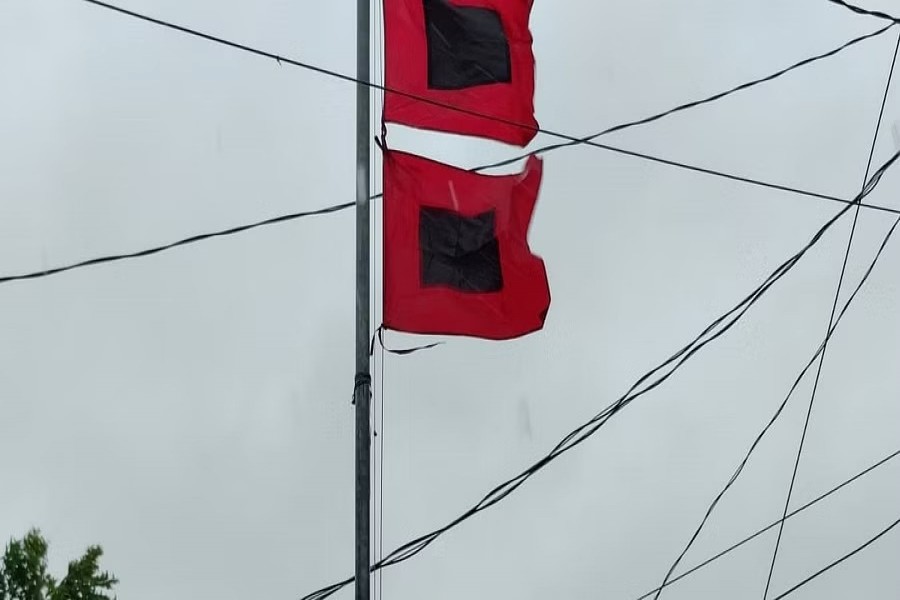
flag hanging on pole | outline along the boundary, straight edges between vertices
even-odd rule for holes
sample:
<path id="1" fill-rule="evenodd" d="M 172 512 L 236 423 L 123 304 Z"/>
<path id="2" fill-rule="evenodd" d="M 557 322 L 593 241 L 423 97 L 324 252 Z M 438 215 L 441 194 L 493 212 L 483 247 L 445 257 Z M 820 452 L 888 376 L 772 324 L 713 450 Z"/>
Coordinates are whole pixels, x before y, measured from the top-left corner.
<path id="1" fill-rule="evenodd" d="M 541 330 L 550 304 L 549 286 L 543 261 L 529 250 L 527 236 L 542 177 L 542 162 L 534 156 L 529 159 L 523 172 L 512 175 L 493 176 L 477 174 L 406 153 L 388 150 L 384 160 L 384 324 L 386 328 L 410 333 L 460 335 L 491 339 L 510 339 Z"/>
<path id="2" fill-rule="evenodd" d="M 534 115 L 534 60 L 529 22 L 532 0 L 385 0 L 385 81 L 387 89 L 384 110 L 385 120 L 414 127 L 493 139 L 524 147 L 535 136 L 538 125 Z M 423 98 L 438 104 L 457 107 L 465 113 L 415 99 Z"/>

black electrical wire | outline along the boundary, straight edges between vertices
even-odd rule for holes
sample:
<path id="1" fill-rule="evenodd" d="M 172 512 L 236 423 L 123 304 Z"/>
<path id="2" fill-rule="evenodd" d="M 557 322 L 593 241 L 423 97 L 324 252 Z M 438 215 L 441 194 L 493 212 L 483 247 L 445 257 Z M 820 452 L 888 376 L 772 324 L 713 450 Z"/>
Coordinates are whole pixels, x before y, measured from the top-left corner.
<path id="1" fill-rule="evenodd" d="M 349 202 L 320 209 L 289 214 L 268 219 L 215 232 L 196 235 L 170 243 L 139 251 L 129 253 L 105 256 L 87 260 L 65 266 L 20 275 L 4 276 L 0 277 L 0 284 L 17 281 L 42 278 L 72 270 L 100 264 L 152 255 L 163 251 L 217 237 L 228 236 L 260 227 L 307 217 L 327 214 L 347 209 L 355 206 L 355 202 Z"/>
<path id="2" fill-rule="evenodd" d="M 698 101 L 683 104 L 648 117 L 615 126 L 585 138 L 573 139 L 565 143 L 542 147 L 524 155 L 471 169 L 476 172 L 511 164 L 529 156 L 547 153 L 556 149 L 589 142 L 603 135 L 659 120 L 669 115 L 718 100 L 732 94 L 775 79 L 791 71 L 832 56 L 860 42 L 882 34 L 892 27 L 894 23 L 874 32 L 855 38 L 828 52 L 804 59 L 788 67 L 766 76 L 740 85 Z M 101 257 L 66 266 L 19 275 L 0 277 L 0 284 L 15 281 L 42 278 L 75 269 L 116 261 L 146 256 L 179 246 L 199 242 L 214 237 L 232 235 L 258 227 L 275 224 L 317 214 L 326 214 L 352 207 L 354 203 L 346 203 L 307 212 L 290 214 L 223 231 L 197 235 L 174 243 L 135 252 Z M 355 78 L 333 71 L 233 42 L 96 0 L 85 1 L 116 12 L 217 43 L 289 64 L 354 83 L 363 83 Z M 750 179 L 609 146 L 604 149 L 626 154 L 634 157 L 736 181 L 849 205 L 850 201 L 837 197 Z M 865 208 L 900 215 L 900 210 L 884 206 L 860 203 Z M 384 195 L 380 193 L 370 196 L 370 201 L 380 198 Z M 384 90 L 383 86 L 371 84 L 374 89 Z"/>
<path id="3" fill-rule="evenodd" d="M 664 586 L 667 587 L 689 576 L 769 531 L 785 521 L 806 510 L 882 466 L 900 455 L 899 449 L 860 472 L 787 514 L 781 519 L 775 521 L 751 534 L 668 581 Z M 635 600 L 645 600 L 663 588 L 658 587 L 636 598 Z"/>
<path id="4" fill-rule="evenodd" d="M 739 305 L 712 323 L 697 339 L 701 338 L 718 326 L 731 314 L 746 303 L 752 304 L 760 295 L 766 291 L 771 284 L 795 265 L 805 251 L 805 249 L 781 265 L 760 288 L 758 288 Z M 860 200 L 873 191 L 884 173 L 897 159 L 900 154 L 900 151 L 884 164 L 870 180 L 863 193 L 857 196 L 856 201 Z M 640 379 L 628 392 L 630 394 L 654 374 L 689 352 L 690 344 L 670 358 L 661 365 Z M 810 244 L 815 244 L 824 232 L 836 220 L 845 214 L 846 209 L 839 213 L 816 234 Z M 558 449 L 580 434 L 581 430 L 576 430 L 564 439 L 557 447 Z M 605 411 L 595 417 L 591 422 L 595 422 L 606 416 Z M 698 348 L 690 351 L 690 353 L 696 352 Z M 643 390 L 640 394 L 644 393 L 650 389 Z M 738 314 L 738 318 L 744 313 Z M 653 386 L 659 385 L 660 381 Z"/>
<path id="5" fill-rule="evenodd" d="M 860 546 L 824 567 L 773 599 L 774 600 L 781 600 L 803 586 L 817 578 L 855 555 L 868 547 L 900 524 L 900 519 L 897 520 Z"/>
<path id="6" fill-rule="evenodd" d="M 843 0 L 827 0 L 832 3 L 836 4 L 852 11 L 858 14 L 876 17 L 882 19 L 889 20 L 893 23 L 899 23 L 900 19 L 884 12 L 878 11 L 874 11 L 866 9 L 850 4 Z"/>
<path id="7" fill-rule="evenodd" d="M 319 209 L 288 214 L 220 231 L 195 235 L 178 241 L 134 252 L 109 255 L 87 260 L 72 264 L 18 275 L 0 276 L 0 285 L 17 281 L 38 279 L 77 269 L 118 261 L 143 257 L 181 246 L 197 243 L 216 237 L 230 236 L 260 227 L 286 222 L 310 216 L 323 215 L 341 211 L 355 206 L 355 202 L 348 202 Z M 750 183 L 829 200 L 850 206 L 854 204 L 854 201 L 792 189 L 750 180 L 742 180 Z M 900 210 L 884 206 L 859 202 L 858 205 L 864 208 L 880 211 L 889 214 L 900 215 Z M 741 178 L 720 173 L 709 172 L 729 178 L 741 180 Z M 370 200 L 382 198 L 383 192 L 370 196 Z M 692 170 L 704 171 L 703 169 L 682 165 Z M 653 160 L 669 163 L 660 159 L 650 158 Z M 678 163 L 670 163 L 681 167 Z"/>
<path id="8" fill-rule="evenodd" d="M 510 165 L 529 157 L 543 154 L 555 150 L 581 144 L 603 136 L 641 125 L 648 124 L 676 113 L 714 102 L 736 93 L 776 79 L 790 72 L 816 62 L 833 56 L 863 41 L 879 36 L 896 24 L 892 23 L 883 28 L 850 40 L 842 45 L 827 52 L 800 60 L 792 65 L 760 78 L 746 82 L 703 99 L 682 104 L 668 110 L 643 118 L 613 126 L 595 134 L 581 138 L 576 141 L 548 145 L 509 159 L 477 167 L 472 171 L 480 171 Z"/>
<path id="9" fill-rule="evenodd" d="M 717 101 L 733 94 L 776 79 L 794 70 L 835 55 L 861 42 L 881 35 L 894 26 L 893 23 L 880 29 L 853 39 L 830 51 L 801 60 L 792 65 L 760 78 L 746 82 L 703 99 L 682 104 L 670 109 L 639 119 L 613 126 L 595 134 L 563 143 L 548 145 L 514 157 L 472 168 L 470 171 L 477 172 L 510 165 L 532 156 L 541 155 L 555 150 L 586 143 L 609 134 L 656 121 L 679 112 Z M 632 154 L 638 158 L 660 162 L 679 168 L 698 171 L 717 176 L 729 178 L 728 174 L 717 172 L 708 172 L 700 168 L 676 162 L 668 162 L 653 156 L 638 154 Z M 851 202 L 837 197 L 811 194 L 803 190 L 775 187 L 775 189 L 816 197 L 846 204 Z M 882 206 L 860 203 L 861 207 L 899 214 L 898 210 Z M 755 184 L 761 183 L 740 178 L 736 179 L 741 182 Z M 376 194 L 369 199 L 378 199 L 383 194 Z M 618 151 L 610 146 L 610 150 Z"/>
<path id="10" fill-rule="evenodd" d="M 899 217 L 886 234 L 878 251 L 854 291 L 848 299 L 824 340 L 796 378 L 784 399 L 766 425 L 757 436 L 734 472 L 723 488 L 716 496 L 709 506 L 699 525 L 685 547 L 673 563 L 656 592 L 655 599 L 659 597 L 661 590 L 666 586 L 675 570 L 699 536 L 720 501 L 739 477 L 755 450 L 765 436 L 781 415 L 793 394 L 808 371 L 822 352 L 826 344 L 842 320 L 851 304 L 868 279 L 900 222 Z M 895 154 L 893 161 L 899 156 Z"/>
<path id="11" fill-rule="evenodd" d="M 787 515 L 794 488 L 804 445 L 808 430 L 827 351 L 827 337 L 820 356 L 806 416 L 794 462 L 793 470 L 784 506 L 783 515 Z M 884 91 L 881 106 L 874 133 L 862 186 L 865 188 L 872 163 L 886 104 L 888 98 L 895 66 L 900 45 L 900 37 L 898 37 Z M 838 304 L 856 231 L 861 208 L 857 204 L 851 228 L 829 319 L 827 330 L 831 330 Z M 763 599 L 767 599 L 783 534 L 784 526 L 783 521 L 779 527 L 775 545 L 768 573 Z"/>
<path id="12" fill-rule="evenodd" d="M 814 245 L 818 243 L 830 228 L 857 203 L 874 190 L 884 174 L 900 157 L 900 151 L 877 170 L 863 191 L 847 206 L 830 219 L 818 230 L 807 244 L 773 271 L 758 287 L 734 307 L 715 320 L 688 344 L 665 361 L 640 378 L 624 395 L 586 423 L 572 431 L 549 453 L 516 476 L 497 486 L 472 507 L 445 525 L 400 546 L 370 568 L 373 572 L 408 560 L 423 550 L 446 532 L 503 500 L 549 463 L 588 439 L 613 416 L 636 399 L 659 386 L 676 372 L 684 363 L 705 346 L 720 337 L 736 324 L 751 307 L 778 281 L 787 274 Z M 305 595 L 302 600 L 323 600 L 354 581 L 353 576 Z M 658 373 L 671 366 L 668 371 L 640 389 L 646 383 Z M 720 325 L 719 330 L 711 334 Z"/>
<path id="13" fill-rule="evenodd" d="M 562 139 L 573 144 L 582 144 L 642 159 L 709 175 L 767 188 L 790 192 L 800 195 L 839 202 L 847 202 L 841 198 L 797 188 L 762 181 L 646 154 L 596 142 L 587 138 L 582 138 L 526 124 L 437 101 L 375 83 L 363 81 L 351 76 L 304 62 L 288 58 L 263 50 L 215 36 L 129 10 L 98 0 L 82 0 L 91 4 L 160 26 L 174 30 L 206 40 L 274 60 L 281 64 L 288 64 L 359 85 L 364 85 L 383 92 L 394 94 L 419 102 L 460 113 Z M 885 29 L 873 33 L 869 37 L 883 33 Z M 800 61 L 804 63 L 793 67 L 798 68 L 811 61 Z M 656 118 L 648 117 L 651 121 Z"/>

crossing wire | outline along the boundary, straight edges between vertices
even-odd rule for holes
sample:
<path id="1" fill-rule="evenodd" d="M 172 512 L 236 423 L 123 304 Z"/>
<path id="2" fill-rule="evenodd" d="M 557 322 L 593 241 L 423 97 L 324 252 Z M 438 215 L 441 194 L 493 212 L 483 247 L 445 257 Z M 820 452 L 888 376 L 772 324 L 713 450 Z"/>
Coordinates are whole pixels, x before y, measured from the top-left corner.
<path id="1" fill-rule="evenodd" d="M 716 319 L 689 343 L 636 381 L 625 394 L 594 417 L 565 436 L 549 453 L 515 476 L 495 487 L 473 506 L 443 526 L 403 544 L 371 567 L 373 572 L 408 560 L 421 552 L 444 534 L 500 502 L 513 493 L 529 479 L 553 461 L 593 436 L 602 426 L 634 400 L 660 386 L 698 352 L 730 330 L 771 287 L 787 274 L 824 235 L 853 206 L 847 206 L 826 222 L 800 250 L 782 263 L 754 290 L 731 309 Z M 858 203 L 875 189 L 884 175 L 900 157 L 899 150 L 873 174 L 863 191 L 853 200 Z M 352 576 L 305 595 L 302 600 L 323 600 L 355 581 Z M 900 220 L 898 218 L 857 290 L 865 282 Z M 841 313 L 841 318 L 857 295 L 855 291 Z"/>
<path id="2" fill-rule="evenodd" d="M 758 446 L 781 416 L 785 408 L 804 377 L 822 352 L 827 342 L 835 332 L 853 301 L 869 277 L 900 222 L 900 217 L 893 224 L 883 239 L 878 251 L 854 291 L 849 298 L 821 344 L 795 379 L 786 396 L 773 415 L 752 443 L 732 475 L 708 507 L 699 525 L 680 554 L 675 560 L 666 574 L 661 585 L 656 590 L 656 599 L 662 589 L 665 588 L 675 570 L 696 541 L 718 505 L 728 491 L 738 479 Z"/>
<path id="3" fill-rule="evenodd" d="M 751 534 L 677 576 L 672 578 L 663 586 L 655 588 L 636 598 L 635 600 L 645 600 L 656 593 L 664 587 L 670 586 L 704 568 L 774 528 L 783 522 L 810 508 L 830 496 L 879 468 L 900 455 L 899 449 L 860 472 L 794 510 L 788 514 Z"/>
<path id="4" fill-rule="evenodd" d="M 280 64 L 288 64 L 357 85 L 363 85 L 387 93 L 399 96 L 421 103 L 526 130 L 530 132 L 539 133 L 565 140 L 574 144 L 584 144 L 614 151 L 620 149 L 594 143 L 591 138 L 579 138 L 567 134 L 489 114 L 425 97 L 370 81 L 363 81 L 355 77 L 303 61 L 287 58 L 280 55 L 226 39 L 120 7 L 100 0 L 82 0 L 86 2 L 134 18 L 232 48 L 274 60 Z M 893 25 L 893 23 L 883 30 L 877 31 L 870 35 L 862 36 L 857 42 L 882 33 Z M 792 67 L 798 68 L 809 62 Z"/>
<path id="5" fill-rule="evenodd" d="M 673 114 L 722 99 L 730 95 L 773 80 L 789 72 L 835 55 L 863 41 L 883 34 L 896 23 L 892 23 L 885 27 L 853 39 L 830 51 L 804 59 L 764 77 L 747 82 L 697 101 L 689 102 L 650 116 L 611 127 L 603 131 L 584 138 L 572 139 L 565 143 L 542 147 L 515 158 L 476 167 L 471 171 L 482 171 L 511 164 L 528 156 L 543 154 L 560 148 L 587 143 L 603 135 L 652 122 Z M 349 202 L 315 210 L 284 215 L 249 224 L 214 232 L 196 235 L 174 242 L 139 251 L 110 255 L 87 260 L 65 266 L 17 275 L 0 276 L 0 284 L 42 278 L 77 269 L 123 260 L 143 257 L 181 246 L 200 242 L 211 238 L 234 235 L 256 228 L 290 221 L 309 216 L 326 214 L 352 208 L 356 203 Z M 83 0 L 94 5 L 154 24 L 258 55 L 276 60 L 279 64 L 289 64 L 355 83 L 363 83 L 352 77 L 220 38 L 96 0 Z M 754 180 L 609 146 L 606 149 L 651 161 L 773 189 L 845 204 L 852 202 L 842 198 Z M 863 208 L 900 215 L 900 210 L 884 206 L 859 202 Z M 371 84 L 374 90 L 385 90 L 384 86 Z M 370 200 L 381 198 L 382 193 L 371 195 Z"/>
<path id="6" fill-rule="evenodd" d="M 634 127 L 651 123 L 677 113 L 720 100 L 731 95 L 774 80 L 790 72 L 816 62 L 833 56 L 863 41 L 879 36 L 896 24 L 892 23 L 880 29 L 853 39 L 827 52 L 803 59 L 789 66 L 763 77 L 746 82 L 709 96 L 703 99 L 681 104 L 659 113 L 610 127 L 595 134 L 581 138 L 576 141 L 570 141 L 545 146 L 515 157 L 475 168 L 474 171 L 479 171 L 506 166 L 535 155 L 539 155 L 552 151 L 584 143 L 614 133 Z"/>
<path id="7" fill-rule="evenodd" d="M 864 543 L 853 550 L 814 573 L 773 599 L 774 600 L 781 600 L 794 592 L 801 587 L 807 584 L 867 548 L 900 524 L 900 519 L 898 519 Z"/>
<path id="8" fill-rule="evenodd" d="M 273 53 L 130 10 L 99 0 L 82 0 L 90 4 L 165 28 L 173 30 L 232 48 L 274 60 L 279 64 L 287 64 L 358 85 L 364 85 L 386 93 L 392 94 L 440 108 L 558 138 L 573 144 L 581 144 L 653 162 L 760 187 L 794 193 L 799 195 L 848 204 L 847 200 L 830 195 L 728 173 L 597 142 L 589 137 L 583 138 L 523 123 L 442 102 L 368 81 L 362 81 L 352 76 L 306 62 L 281 56 Z M 802 61 L 772 76 L 750 83 L 756 85 L 770 80 L 790 71 L 831 56 L 855 44 L 883 33 L 892 27 L 894 23 L 882 29 L 859 37 L 828 53 Z M 716 98 L 700 101 L 698 105 L 716 100 L 747 88 L 739 86 Z M 871 206 L 878 211 L 897 212 L 893 208 Z M 687 109 L 691 106 L 683 106 L 664 112 L 671 113 Z M 636 122 L 630 125 L 626 124 L 617 130 L 642 123 Z M 662 117 L 647 117 L 647 122 Z"/>
<path id="9" fill-rule="evenodd" d="M 827 339 L 821 353 L 805 420 L 797 451 L 784 508 L 783 515 L 787 514 L 792 496 L 803 450 L 810 422 L 827 350 Z M 890 89 L 900 45 L 900 36 L 898 36 L 889 71 L 867 163 L 862 185 L 864 187 L 870 171 Z M 854 212 L 854 217 L 850 232 L 830 315 L 827 329 L 831 330 L 837 308 L 856 231 L 860 212 L 858 205 Z M 784 521 L 780 525 L 768 573 L 763 599 L 767 600 L 784 528 Z"/>

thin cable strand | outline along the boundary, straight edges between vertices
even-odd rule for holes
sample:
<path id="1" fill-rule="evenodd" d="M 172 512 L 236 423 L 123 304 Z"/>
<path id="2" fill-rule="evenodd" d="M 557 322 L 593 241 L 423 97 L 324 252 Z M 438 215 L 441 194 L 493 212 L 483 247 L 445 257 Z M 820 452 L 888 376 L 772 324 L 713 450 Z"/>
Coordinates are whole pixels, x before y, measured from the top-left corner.
<path id="1" fill-rule="evenodd" d="M 844 555 L 803 580 L 778 596 L 772 600 L 780 600 L 784 598 L 805 585 L 867 548 L 900 524 L 900 519 L 898 519 L 869 540 L 852 551 Z"/>
<path id="2" fill-rule="evenodd" d="M 382 91 L 440 108 L 558 138 L 574 144 L 581 144 L 654 162 L 749 184 L 837 202 L 847 202 L 841 198 L 783 185 L 770 183 L 750 178 L 696 166 L 604 144 L 551 130 L 517 122 L 500 117 L 429 99 L 371 82 L 362 82 L 351 76 L 262 50 L 129 10 L 98 0 L 82 0 L 91 4 L 166 28 L 171 29 L 206 40 L 274 60 L 281 64 L 288 64 L 359 85 L 366 85 Z M 878 31 L 874 35 L 884 32 Z"/>
<path id="3" fill-rule="evenodd" d="M 831 51 L 802 60 L 791 66 L 759 79 L 742 84 L 699 101 L 687 103 L 657 114 L 634 121 L 617 125 L 597 134 L 560 144 L 542 147 L 530 153 L 511 159 L 470 169 L 476 172 L 510 164 L 534 154 L 543 154 L 556 149 L 589 142 L 605 134 L 652 122 L 672 114 L 721 99 L 729 95 L 777 78 L 795 69 L 832 56 L 860 42 L 882 34 L 892 27 L 894 23 L 881 29 L 856 38 Z M 110 255 L 67 266 L 20 275 L 0 277 L 0 284 L 15 281 L 42 278 L 75 269 L 116 261 L 146 256 L 182 245 L 192 244 L 214 237 L 232 235 L 265 225 L 271 225 L 315 214 L 325 214 L 349 208 L 354 204 L 350 203 L 327 207 L 308 213 L 289 214 L 264 221 L 223 231 L 199 235 L 171 244 L 131 253 Z M 95 0 L 83 0 L 94 5 L 154 24 L 275 60 L 338 78 L 350 82 L 361 83 L 352 77 L 280 56 L 206 34 Z M 847 204 L 851 201 L 836 197 L 754 180 L 643 154 L 623 150 L 609 146 L 604 149 L 676 167 L 777 190 Z M 861 207 L 900 215 L 900 210 L 884 206 L 860 203 Z M 372 84 L 373 92 L 384 91 L 384 86 Z M 380 193 L 370 196 L 370 201 L 380 198 L 384 195 Z"/>
<path id="4" fill-rule="evenodd" d="M 866 9 L 850 4 L 843 0 L 827 0 L 832 3 L 836 4 L 852 11 L 858 14 L 876 17 L 882 19 L 888 20 L 895 24 L 900 22 L 900 19 L 884 12 L 878 11 L 874 11 Z"/>
<path id="5" fill-rule="evenodd" d="M 689 576 L 746 544 L 779 525 L 783 521 L 791 518 L 808 509 L 887 463 L 900 455 L 899 449 L 879 461 L 827 491 L 816 497 L 800 507 L 792 511 L 782 519 L 777 520 L 751 534 L 668 581 L 665 585 L 667 587 Z M 658 587 L 636 598 L 635 600 L 645 600 L 663 588 Z"/>
<path id="6" fill-rule="evenodd" d="M 826 338 L 820 357 L 806 416 L 797 451 L 783 512 L 783 516 L 787 514 L 792 496 L 815 401 L 826 355 L 828 338 Z M 898 36 L 890 67 L 871 145 L 861 189 L 865 189 L 869 175 L 889 93 L 896 63 L 897 55 L 900 50 L 900 36 Z M 836 289 L 828 324 L 827 331 L 831 331 L 834 320 L 859 219 L 860 209 L 857 204 L 842 264 L 839 279 Z M 784 520 L 779 526 L 775 545 L 767 577 L 763 600 L 767 599 L 784 530 Z"/>
<path id="7" fill-rule="evenodd" d="M 215 232 L 200 234 L 171 243 L 129 253 L 116 254 L 99 257 L 60 267 L 11 276 L 0 276 L 0 285 L 11 282 L 44 278 L 69 271 L 112 262 L 145 257 L 177 247 L 197 243 L 213 238 L 231 236 L 260 227 L 278 224 L 306 217 L 328 214 L 345 210 L 356 206 L 354 202 L 340 204 L 309 211 L 287 214 L 253 223 Z M 854 204 L 854 201 L 807 192 L 783 188 L 769 184 L 748 180 L 747 182 L 805 195 L 817 197 L 850 206 Z M 860 202 L 858 206 L 890 214 L 900 215 L 900 210 L 884 206 Z M 369 200 L 375 200 L 383 197 L 383 193 L 376 193 Z M 719 173 L 719 175 L 729 178 L 734 177 Z M 694 170 L 696 168 L 687 166 L 687 168 Z"/>
<path id="8" fill-rule="evenodd" d="M 472 507 L 442 527 L 412 540 L 398 547 L 380 562 L 370 567 L 374 571 L 406 561 L 421 552 L 443 534 L 498 503 L 510 495 L 534 475 L 554 460 L 582 443 L 594 434 L 611 418 L 634 400 L 658 387 L 670 377 L 695 354 L 730 330 L 771 287 L 787 274 L 842 216 L 849 212 L 851 206 L 847 206 L 830 219 L 818 230 L 807 244 L 773 271 L 764 282 L 734 307 L 715 320 L 702 332 L 683 348 L 639 379 L 625 395 L 568 435 L 548 454 L 517 475 L 494 488 Z M 878 169 L 863 192 L 855 198 L 853 202 L 859 202 L 874 190 L 887 170 L 893 166 L 900 156 L 899 152 Z M 304 596 L 302 600 L 322 600 L 353 582 L 354 578 L 350 577 Z M 674 363 L 670 370 L 639 390 L 637 389 L 657 373 Z M 856 298 L 854 293 L 848 302 Z M 721 325 L 719 331 L 711 332 Z"/>
<path id="9" fill-rule="evenodd" d="M 797 388 L 824 348 L 825 343 L 834 333 L 857 295 L 870 276 L 900 222 L 898 217 L 883 239 L 882 243 L 864 275 L 851 295 L 823 341 L 795 379 L 786 396 L 773 415 L 752 443 L 730 478 L 708 507 L 699 525 L 680 554 L 673 563 L 657 590 L 654 598 L 658 598 L 661 590 L 667 586 L 675 570 L 698 538 L 719 503 L 739 477 L 758 446 L 780 417 Z"/>
<path id="10" fill-rule="evenodd" d="M 853 205 L 855 201 L 833 196 L 789 188 L 785 189 L 772 184 L 753 180 L 744 180 L 740 182 L 773 188 L 778 190 L 821 199 L 845 205 Z M 882 205 L 862 202 L 858 204 L 863 208 L 874 210 L 887 214 L 900 215 L 900 209 L 897 209 Z M 702 167 L 696 167 L 681 163 L 672 163 L 670 166 L 692 170 L 704 171 Z M 726 173 L 718 172 L 714 171 L 708 174 L 729 179 L 740 178 Z M 648 155 L 639 155 L 635 157 L 660 162 L 666 162 L 662 159 Z M 383 193 L 377 193 L 370 197 L 370 201 L 383 198 Z"/>
<path id="11" fill-rule="evenodd" d="M 577 141 L 573 141 L 545 146 L 512 158 L 474 168 L 473 171 L 481 171 L 510 165 L 527 158 L 594 140 L 600 137 L 634 127 L 651 123 L 677 113 L 720 100 L 731 95 L 774 80 L 792 71 L 833 56 L 863 41 L 879 36 L 896 24 L 892 23 L 883 28 L 853 39 L 836 48 L 824 53 L 803 59 L 787 67 L 763 77 L 740 84 L 736 86 L 703 99 L 682 104 L 662 112 L 643 118 L 613 126 L 595 134 L 581 138 Z"/>
<path id="12" fill-rule="evenodd" d="M 46 277 L 73 270 L 111 262 L 148 256 L 174 248 L 195 243 L 217 237 L 229 236 L 261 227 L 295 220 L 307 217 L 323 215 L 341 211 L 355 206 L 355 201 L 314 210 L 293 213 L 264 220 L 215 232 L 196 235 L 170 243 L 139 251 L 129 253 L 106 256 L 87 260 L 65 266 L 25 274 L 0 277 L 0 284 Z"/>

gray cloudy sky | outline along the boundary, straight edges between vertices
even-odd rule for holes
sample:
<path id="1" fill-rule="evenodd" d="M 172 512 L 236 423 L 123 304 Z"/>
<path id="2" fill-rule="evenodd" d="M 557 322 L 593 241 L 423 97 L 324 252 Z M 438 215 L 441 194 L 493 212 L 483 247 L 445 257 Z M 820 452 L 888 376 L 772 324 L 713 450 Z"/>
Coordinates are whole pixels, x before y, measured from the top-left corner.
<path id="1" fill-rule="evenodd" d="M 0 536 L 13 536 L 39 525 L 51 540 L 54 570 L 89 543 L 102 543 L 125 599 L 296 598 L 353 570 L 353 214 L 346 212 L 255 231 L 151 257 L 0 287 Z M 748 292 L 840 208 L 837 204 L 713 179 L 588 147 L 547 154 L 543 188 L 529 239 L 548 266 L 553 302 L 544 331 L 506 344 L 456 338 L 434 351 L 384 361 L 384 403 L 384 550 L 446 522 L 496 484 L 537 458 Z M 354 198 L 354 88 L 347 84 L 140 23 L 73 0 L 0 0 L 0 275 L 31 271 Z M 631 599 L 654 587 L 824 334 L 850 226 L 849 215 L 733 330 L 660 388 L 629 407 L 590 441 L 559 460 L 501 505 L 446 536 L 417 558 L 384 574 L 385 599 L 517 598 Z M 583 135 L 751 80 L 883 25 L 819 0 L 591 2 L 537 0 L 532 19 L 537 61 L 537 116 L 548 129 Z M 609 137 L 611 144 L 850 198 L 860 186 L 897 31 L 771 83 L 660 122 Z M 795 507 L 899 448 L 900 241 L 893 241 L 830 345 L 795 491 Z M 354 72 L 354 2 L 121 0 L 122 5 L 343 72 Z M 900 497 L 900 464 L 896 461 L 787 523 L 772 588 L 779 593 L 896 520 Z M 780 516 L 812 382 L 807 379 L 687 558 L 687 567 Z M 868 550 L 794 594 L 797 599 L 894 598 L 900 591 L 900 532 L 893 532 Z M 776 534 L 770 533 L 668 590 L 668 599 L 760 599 Z M 392 128 L 391 145 L 468 167 L 515 152 L 497 143 Z M 893 219 L 887 213 L 862 212 L 846 281 L 855 285 Z M 880 165 L 896 150 L 891 129 L 900 119 L 900 81 L 896 77 L 874 159 Z M 891 171 L 869 201 L 899 208 L 900 174 Z M 390 344 L 415 344 L 422 339 L 391 333 Z"/>

